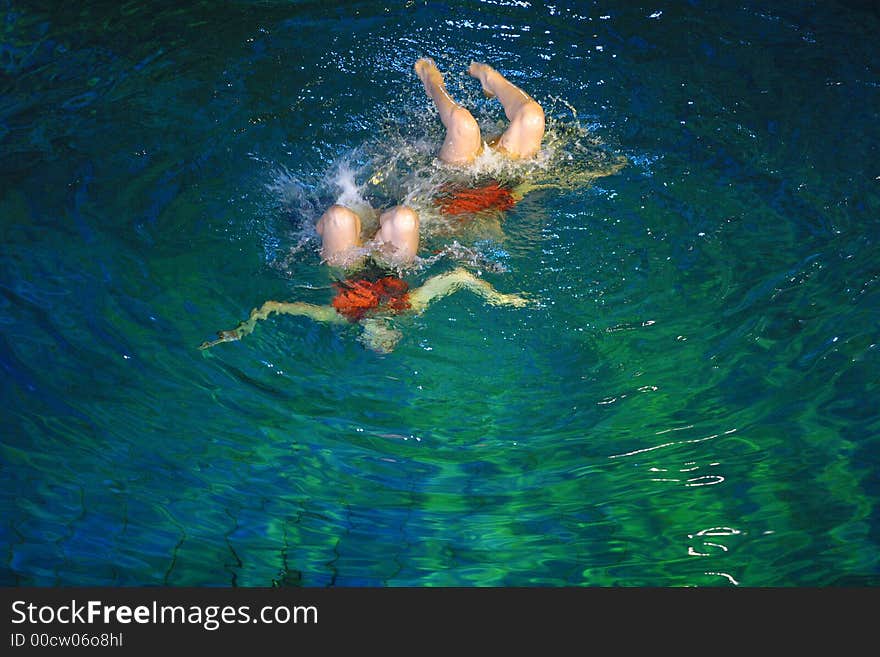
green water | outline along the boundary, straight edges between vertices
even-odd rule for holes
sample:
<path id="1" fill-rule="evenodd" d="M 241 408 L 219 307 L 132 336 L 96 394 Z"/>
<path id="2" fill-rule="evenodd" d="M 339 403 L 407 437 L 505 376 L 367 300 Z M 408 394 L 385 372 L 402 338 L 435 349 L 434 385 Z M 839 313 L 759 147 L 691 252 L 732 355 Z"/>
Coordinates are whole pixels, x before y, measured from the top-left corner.
<path id="1" fill-rule="evenodd" d="M 0 583 L 8 585 L 823 586 L 880 584 L 880 414 L 878 410 L 880 237 L 880 15 L 867 3 L 760 3 L 674 2 L 638 7 L 622 2 L 499 2 L 355 2 L 343 8 L 308 2 L 112 3 L 0 2 L 0 354 L 3 427 L 0 437 Z M 504 292 L 522 291 L 540 302 L 526 309 L 490 307 L 463 291 L 396 323 L 405 337 L 390 355 L 364 349 L 355 326 L 327 326 L 288 316 L 263 321 L 246 340 L 199 352 L 197 344 L 236 324 L 265 299 L 329 302 L 331 275 L 320 263 L 312 224 L 337 195 L 340 165 L 366 195 L 371 166 L 405 148 L 425 168 L 443 133 L 410 67 L 424 54 L 435 57 L 452 91 L 487 128 L 503 117 L 464 71 L 471 58 L 489 62 L 544 104 L 556 134 L 589 130 L 593 150 L 628 158 L 621 172 L 572 189 L 534 191 L 505 215 L 500 235 L 427 233 L 425 256 L 456 238 L 481 259 L 471 268 Z M 408 276 L 413 285 L 462 263 L 450 255 Z M 579 157 L 579 141 L 568 139 L 558 151 Z"/>

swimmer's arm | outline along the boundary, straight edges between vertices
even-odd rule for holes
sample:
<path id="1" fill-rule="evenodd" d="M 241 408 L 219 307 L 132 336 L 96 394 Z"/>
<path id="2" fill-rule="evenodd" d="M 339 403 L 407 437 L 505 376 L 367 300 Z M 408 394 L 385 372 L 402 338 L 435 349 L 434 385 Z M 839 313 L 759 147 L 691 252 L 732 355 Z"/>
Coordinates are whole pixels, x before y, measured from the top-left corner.
<path id="1" fill-rule="evenodd" d="M 511 189 L 511 194 L 514 200 L 518 203 L 529 193 L 536 190 L 557 189 L 572 189 L 586 185 L 598 178 L 615 175 L 629 163 L 625 156 L 618 156 L 612 161 L 589 169 L 568 174 L 555 172 L 547 175 L 548 180 L 541 180 L 540 175 L 536 181 L 520 183 Z"/>
<path id="2" fill-rule="evenodd" d="M 478 278 L 466 270 L 460 268 L 451 272 L 430 278 L 420 287 L 410 292 L 409 298 L 412 309 L 417 313 L 422 311 L 434 301 L 462 289 L 467 289 L 480 296 L 492 305 L 508 305 L 516 307 L 522 307 L 528 304 L 529 300 L 520 295 L 500 293 L 486 281 Z"/>
<path id="3" fill-rule="evenodd" d="M 255 325 L 257 321 L 266 319 L 273 313 L 308 317 L 316 321 L 332 323 L 345 323 L 345 319 L 331 306 L 321 306 L 300 302 L 281 302 L 269 300 L 265 302 L 260 308 L 252 310 L 249 319 L 242 322 L 233 330 L 218 331 L 218 339 L 202 343 L 198 348 L 203 350 L 224 342 L 236 341 L 253 332 Z"/>

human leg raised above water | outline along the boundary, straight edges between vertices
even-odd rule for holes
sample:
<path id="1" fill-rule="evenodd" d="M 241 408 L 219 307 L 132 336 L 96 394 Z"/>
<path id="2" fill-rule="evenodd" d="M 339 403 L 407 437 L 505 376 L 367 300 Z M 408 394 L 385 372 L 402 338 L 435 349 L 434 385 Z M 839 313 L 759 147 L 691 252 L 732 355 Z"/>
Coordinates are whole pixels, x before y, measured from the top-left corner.
<path id="1" fill-rule="evenodd" d="M 382 260 L 393 266 L 406 265 L 412 263 L 416 256 L 419 244 L 419 216 L 411 207 L 400 205 L 389 209 L 382 213 L 379 219 L 380 227 L 373 239 L 378 251 L 376 255 Z"/>
<path id="2" fill-rule="evenodd" d="M 482 149 L 482 141 L 479 126 L 469 111 L 454 101 L 446 89 L 444 79 L 432 58 L 422 58 L 415 63 L 414 70 L 423 83 L 426 93 L 434 102 L 446 131 L 446 136 L 438 156 L 440 160 L 450 164 L 467 164 L 473 161 Z"/>
<path id="3" fill-rule="evenodd" d="M 510 123 L 507 129 L 493 146 L 500 151 L 515 159 L 534 157 L 539 152 L 545 129 L 545 116 L 540 104 L 525 92 L 505 78 L 493 68 L 483 63 L 471 62 L 468 73 L 480 81 L 485 94 L 490 97 L 496 97 L 502 105 Z"/>
<path id="4" fill-rule="evenodd" d="M 334 204 L 323 213 L 315 228 L 322 239 L 321 257 L 332 266 L 349 266 L 362 256 L 357 249 L 361 243 L 361 221 L 359 216 L 350 209 L 340 205 Z"/>

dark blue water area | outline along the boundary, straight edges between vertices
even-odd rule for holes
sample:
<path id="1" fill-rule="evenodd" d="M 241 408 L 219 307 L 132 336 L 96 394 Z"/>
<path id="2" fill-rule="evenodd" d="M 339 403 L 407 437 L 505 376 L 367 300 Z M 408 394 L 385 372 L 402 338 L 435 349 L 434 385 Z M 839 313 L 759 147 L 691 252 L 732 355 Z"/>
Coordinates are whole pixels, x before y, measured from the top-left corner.
<path id="1" fill-rule="evenodd" d="M 880 584 L 880 249 L 880 11 L 870 2 L 525 2 L 510 0 L 459 2 L 28 2 L 0 0 L 0 358 L 3 419 L 0 434 L 0 585 L 475 586 L 875 586 Z M 547 148 L 566 183 L 533 191 L 485 232 L 444 233 L 425 214 L 425 258 L 454 241 L 471 257 L 447 255 L 408 276 L 412 286 L 461 265 L 505 292 L 521 292 L 536 301 L 525 309 L 494 307 L 464 290 L 394 324 L 404 336 L 391 354 L 365 349 L 358 326 L 274 316 L 239 343 L 196 348 L 268 299 L 329 303 L 334 275 L 321 263 L 314 221 L 351 186 L 380 206 L 395 203 L 417 176 L 381 188 L 369 182 L 378 161 L 427 177 L 444 132 L 411 66 L 421 56 L 435 57 L 452 95 L 472 110 L 486 133 L 504 124 L 501 111 L 464 72 L 471 59 L 488 62 L 541 103 L 548 117 Z M 590 177 L 614 156 L 627 162 L 619 171 Z"/>

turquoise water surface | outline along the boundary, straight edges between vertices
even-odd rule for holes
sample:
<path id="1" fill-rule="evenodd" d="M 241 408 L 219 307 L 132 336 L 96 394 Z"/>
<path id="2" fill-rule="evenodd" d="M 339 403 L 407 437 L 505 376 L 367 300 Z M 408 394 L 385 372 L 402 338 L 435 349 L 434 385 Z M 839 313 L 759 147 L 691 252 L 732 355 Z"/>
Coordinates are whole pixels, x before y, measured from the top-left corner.
<path id="1" fill-rule="evenodd" d="M 1 0 L 0 47 L 0 356 L 3 419 L 0 437 L 0 585 L 341 586 L 816 586 L 880 584 L 880 147 L 880 13 L 868 2 L 528 2 L 497 0 L 458 2 L 52 2 Z M 330 302 L 334 275 L 320 261 L 313 222 L 338 199 L 384 207 L 406 199 L 423 211 L 423 262 L 405 275 L 412 285 L 461 265 L 505 292 L 522 292 L 535 302 L 522 309 L 490 306 L 465 291 L 441 300 L 420 315 L 394 318 L 402 341 L 387 355 L 363 347 L 357 325 L 322 325 L 303 318 L 273 316 L 241 342 L 196 348 L 267 299 Z M 491 64 L 544 105 L 549 130 L 537 169 L 484 164 L 494 176 L 557 176 L 556 187 L 537 189 L 492 224 L 447 225 L 427 201 L 446 172 L 433 162 L 443 130 L 411 67 L 422 56 L 434 56 L 452 92 L 491 134 L 504 116 L 465 72 L 471 58 Z M 609 162 L 626 159 L 622 170 L 590 179 Z"/>

